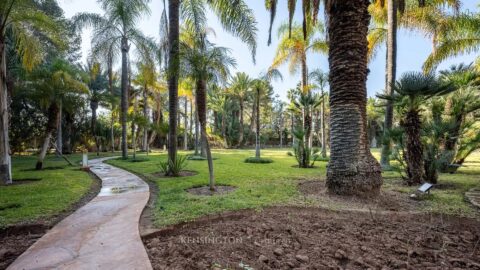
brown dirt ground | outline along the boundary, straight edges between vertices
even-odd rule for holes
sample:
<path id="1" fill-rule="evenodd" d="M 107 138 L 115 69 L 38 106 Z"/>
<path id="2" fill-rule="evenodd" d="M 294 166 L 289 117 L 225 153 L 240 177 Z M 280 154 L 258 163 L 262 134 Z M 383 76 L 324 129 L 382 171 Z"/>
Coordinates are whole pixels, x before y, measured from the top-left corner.
<path id="1" fill-rule="evenodd" d="M 221 214 L 202 218 L 198 221 L 171 226 L 143 238 L 154 269 L 247 269 L 245 265 L 257 269 L 480 269 L 480 224 L 478 220 L 447 216 L 404 214 L 392 212 L 386 213 L 372 212 L 368 213 L 326 210 L 321 208 L 285 207 L 270 207 L 262 211 L 246 210 Z"/>
<path id="2" fill-rule="evenodd" d="M 185 177 L 197 175 L 198 173 L 197 171 L 183 170 L 185 171 L 180 171 L 179 176 L 166 176 L 164 172 L 160 172 L 152 173 L 153 176 L 159 178 L 163 179 L 164 178 L 174 178 Z"/>
<path id="3" fill-rule="evenodd" d="M 212 192 L 208 186 L 195 187 L 187 189 L 186 191 L 194 195 L 207 196 L 217 195 L 221 195 L 226 194 L 235 190 L 237 188 L 233 186 L 227 186 L 217 185 L 215 186 L 216 190 Z"/>
<path id="4" fill-rule="evenodd" d="M 89 191 L 77 202 L 74 204 L 67 210 L 55 216 L 46 218 L 41 218 L 33 222 L 26 224 L 18 224 L 0 230 L 0 270 L 6 269 L 9 264 L 10 264 L 27 249 L 47 232 L 51 228 L 57 223 L 94 198 L 99 192 L 101 188 L 101 180 L 92 173 L 89 173 L 94 181 L 93 181 Z"/>

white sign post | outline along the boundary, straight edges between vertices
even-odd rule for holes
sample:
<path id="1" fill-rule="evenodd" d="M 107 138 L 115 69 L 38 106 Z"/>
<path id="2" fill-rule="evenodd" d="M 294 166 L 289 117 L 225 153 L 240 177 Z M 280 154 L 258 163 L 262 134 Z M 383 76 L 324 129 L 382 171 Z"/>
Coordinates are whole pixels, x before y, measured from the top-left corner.
<path id="1" fill-rule="evenodd" d="M 82 167 L 85 168 L 83 169 L 88 168 L 88 153 L 84 152 L 82 158 Z"/>

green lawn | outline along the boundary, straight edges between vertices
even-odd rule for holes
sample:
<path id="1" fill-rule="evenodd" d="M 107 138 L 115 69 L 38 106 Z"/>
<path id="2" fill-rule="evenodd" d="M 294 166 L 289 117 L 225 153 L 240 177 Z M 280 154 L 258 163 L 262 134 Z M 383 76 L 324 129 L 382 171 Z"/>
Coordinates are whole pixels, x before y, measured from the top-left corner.
<path id="1" fill-rule="evenodd" d="M 13 163 L 13 178 L 15 183 L 24 183 L 7 186 L 0 186 L 0 228 L 15 224 L 32 222 L 40 218 L 46 219 L 67 209 L 81 198 L 89 189 L 93 182 L 91 176 L 87 173 L 80 170 L 79 163 L 81 159 L 81 155 L 70 155 L 69 157 L 77 166 L 73 167 L 68 165 L 66 161 L 53 155 L 48 156 L 44 164 L 44 170 L 40 171 L 34 170 L 36 160 L 36 156 L 16 156 L 12 159 Z M 96 155 L 90 154 L 91 159 Z"/>
<path id="2" fill-rule="evenodd" d="M 267 164 L 256 164 L 244 163 L 244 159 L 255 154 L 253 150 L 217 150 L 212 153 L 218 158 L 214 162 L 216 181 L 218 185 L 232 185 L 238 187 L 233 193 L 217 196 L 196 196 L 186 192 L 189 188 L 208 184 L 208 173 L 206 161 L 189 161 L 186 169 L 198 171 L 198 175 L 179 178 L 161 179 L 152 175 L 159 171 L 159 162 L 166 159 L 165 154 L 151 154 L 146 162 L 131 162 L 127 160 L 111 160 L 107 163 L 124 168 L 155 182 L 160 187 L 154 213 L 154 223 L 158 226 L 163 226 L 191 220 L 207 214 L 247 208 L 258 208 L 278 204 L 293 204 L 303 197 L 297 189 L 298 180 L 320 180 L 325 178 L 326 162 L 316 162 L 317 168 L 311 169 L 302 169 L 291 167 L 296 164 L 294 158 L 287 155 L 287 150 L 262 150 L 262 156 L 273 159 L 275 163 Z M 458 174 L 450 175 L 441 175 L 440 183 L 456 185 L 454 189 L 436 190 L 426 201 L 422 211 L 438 212 L 471 216 L 475 214 L 475 210 L 464 200 L 463 193 L 471 187 L 480 185 L 480 154 L 476 153 L 469 161 L 466 168 L 462 168 Z M 407 197 L 415 188 L 402 186 L 398 180 L 399 175 L 393 172 L 386 172 L 384 188 L 404 192 Z M 373 150 L 375 157 L 379 156 L 378 150 Z M 179 154 L 187 154 L 185 151 Z"/>

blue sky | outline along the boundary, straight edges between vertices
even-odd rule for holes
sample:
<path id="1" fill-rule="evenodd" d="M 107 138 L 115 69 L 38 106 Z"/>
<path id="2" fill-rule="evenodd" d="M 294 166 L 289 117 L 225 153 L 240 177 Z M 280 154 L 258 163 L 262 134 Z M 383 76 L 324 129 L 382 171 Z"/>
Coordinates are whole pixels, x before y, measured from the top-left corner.
<path id="1" fill-rule="evenodd" d="M 245 0 L 254 11 L 258 24 L 258 44 L 256 64 L 252 62 L 251 55 L 247 47 L 236 38 L 224 31 L 215 16 L 208 16 L 209 20 L 208 24 L 215 29 L 216 35 L 210 37 L 210 40 L 218 45 L 230 48 L 237 61 L 237 70 L 245 72 L 251 76 L 256 77 L 270 66 L 274 57 L 278 40 L 275 31 L 272 37 L 272 44 L 267 46 L 269 19 L 269 14 L 265 9 L 263 0 Z M 397 73 L 401 74 L 406 71 L 420 71 L 423 62 L 431 52 L 432 47 L 431 42 L 420 34 L 400 30 L 398 40 L 398 62 Z M 370 73 L 367 84 L 368 96 L 374 96 L 378 91 L 383 91 L 385 82 L 385 48 L 381 48 L 375 60 L 370 63 Z M 151 15 L 140 21 L 139 26 L 145 34 L 154 37 L 158 37 L 158 27 L 161 13 L 163 9 L 163 0 L 150 0 Z M 79 12 L 94 12 L 102 14 L 100 7 L 96 0 L 59 0 L 60 6 L 64 9 L 66 17 L 70 17 Z M 273 82 L 275 91 L 282 99 L 286 99 L 287 90 L 295 87 L 300 78 L 300 74 L 290 74 L 286 65 L 280 69 L 284 77 L 284 82 Z M 319 68 L 325 71 L 329 68 L 326 55 L 312 54 L 308 57 L 308 65 L 310 70 Z M 274 27 L 275 30 L 281 23 L 287 19 L 286 0 L 280 0 Z M 453 58 L 440 65 L 439 69 L 444 69 L 453 64 L 464 62 L 468 63 L 474 61 L 476 55 L 467 55 Z M 85 30 L 83 34 L 82 47 L 83 61 L 87 55 L 90 47 L 91 31 Z M 480 0 L 464 0 L 462 10 L 477 11 Z M 301 22 L 300 5 L 294 19 Z M 298 6 L 302 1 L 297 1 Z"/>

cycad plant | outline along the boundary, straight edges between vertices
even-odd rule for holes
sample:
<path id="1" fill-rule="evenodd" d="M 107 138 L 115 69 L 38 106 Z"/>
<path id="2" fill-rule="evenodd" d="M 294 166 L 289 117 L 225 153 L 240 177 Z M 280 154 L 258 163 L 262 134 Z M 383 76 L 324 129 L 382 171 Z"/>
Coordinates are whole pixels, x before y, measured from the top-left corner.
<path id="1" fill-rule="evenodd" d="M 303 118 L 305 122 L 300 125 L 294 130 L 292 132 L 295 138 L 294 149 L 295 154 L 300 168 L 308 168 L 312 167 L 314 162 L 317 157 L 316 155 L 318 151 L 313 149 L 310 145 L 308 141 L 308 136 L 311 132 L 311 119 L 307 118 L 312 114 L 310 113 L 318 107 L 319 107 L 322 102 L 322 96 L 310 92 L 306 94 L 300 93 L 297 100 L 293 101 L 291 109 L 296 113 L 304 116 Z"/>
<path id="2" fill-rule="evenodd" d="M 421 117 L 422 105 L 429 99 L 435 96 L 440 96 L 456 90 L 449 84 L 443 84 L 434 74 L 426 74 L 414 72 L 404 73 L 394 86 L 394 94 L 390 96 L 388 95 L 379 95 L 379 97 L 385 100 L 391 100 L 395 106 L 399 106 L 402 117 L 401 125 L 404 129 L 406 135 L 405 146 L 405 159 L 407 167 L 407 184 L 412 185 L 422 183 L 424 175 L 423 146 L 421 139 L 421 132 L 422 124 Z"/>

